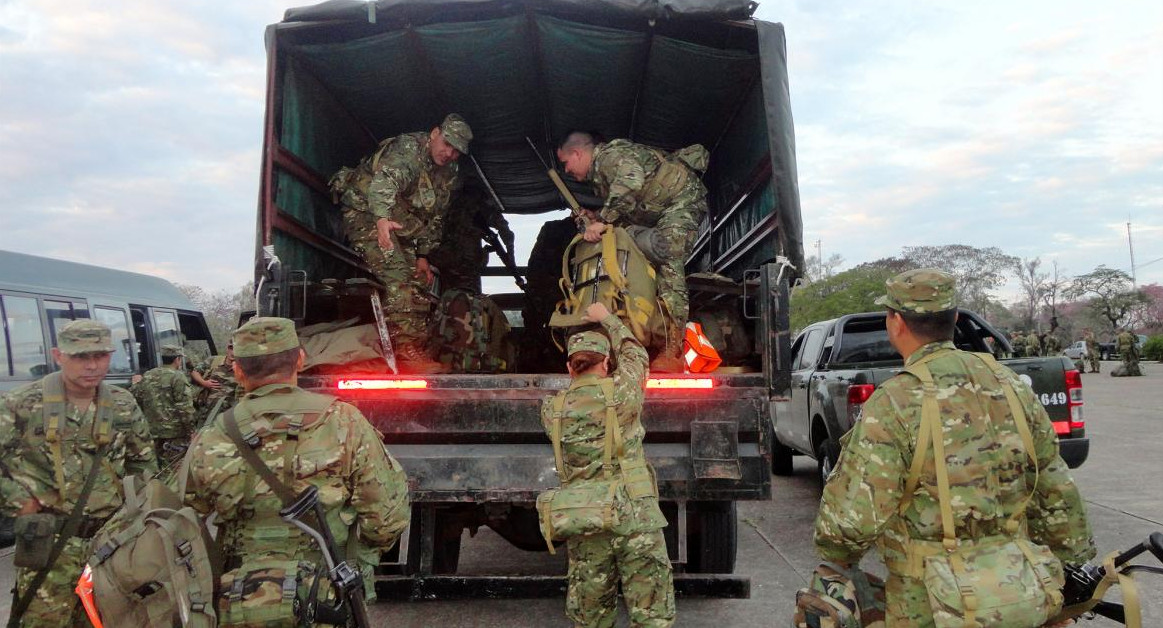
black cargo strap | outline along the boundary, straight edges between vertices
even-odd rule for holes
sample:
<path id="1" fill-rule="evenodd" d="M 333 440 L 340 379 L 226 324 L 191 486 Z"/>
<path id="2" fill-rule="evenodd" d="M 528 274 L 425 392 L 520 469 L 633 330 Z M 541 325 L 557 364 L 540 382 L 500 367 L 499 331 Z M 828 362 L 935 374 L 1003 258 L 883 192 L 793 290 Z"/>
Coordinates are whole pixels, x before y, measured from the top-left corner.
<path id="1" fill-rule="evenodd" d="M 72 511 L 62 527 L 50 553 L 46 566 L 35 575 L 21 596 L 14 604 L 7 624 L 8 628 L 18 628 L 21 623 L 21 618 L 62 552 L 66 543 L 78 533 L 82 520 L 82 515 L 100 467 L 100 462 L 108 450 L 109 442 L 105 442 L 99 446 L 93 457 L 87 477 Z M 59 489 L 63 492 L 63 486 Z"/>

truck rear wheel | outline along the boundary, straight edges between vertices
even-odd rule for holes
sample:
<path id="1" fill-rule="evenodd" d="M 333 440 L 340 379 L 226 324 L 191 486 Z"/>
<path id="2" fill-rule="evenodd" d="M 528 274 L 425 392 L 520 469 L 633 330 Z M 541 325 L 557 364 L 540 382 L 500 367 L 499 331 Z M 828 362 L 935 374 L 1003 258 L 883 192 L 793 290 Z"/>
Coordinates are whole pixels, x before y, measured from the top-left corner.
<path id="1" fill-rule="evenodd" d="M 734 572 L 737 549 L 737 504 L 731 500 L 722 502 L 693 502 L 688 504 L 688 561 L 686 567 L 687 573 L 706 573 L 729 574 Z"/>
<path id="2" fill-rule="evenodd" d="M 839 447 L 834 439 L 826 438 L 817 445 L 816 455 L 818 466 L 818 475 L 821 491 L 826 484 L 828 479 L 837 463 L 839 454 Z"/>

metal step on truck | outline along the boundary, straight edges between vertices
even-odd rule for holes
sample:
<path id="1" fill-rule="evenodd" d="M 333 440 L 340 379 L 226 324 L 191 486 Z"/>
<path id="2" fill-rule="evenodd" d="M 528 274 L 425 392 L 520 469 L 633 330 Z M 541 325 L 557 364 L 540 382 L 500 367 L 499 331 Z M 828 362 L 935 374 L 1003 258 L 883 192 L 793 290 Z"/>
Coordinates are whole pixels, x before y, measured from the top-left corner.
<path id="1" fill-rule="evenodd" d="M 510 316 L 518 356 L 509 373 L 411 376 L 373 375 L 333 370 L 303 375 L 300 385 L 350 401 L 375 425 L 408 474 L 414 515 L 409 532 L 384 559 L 376 582 L 379 594 L 396 599 L 490 595 L 561 595 L 564 576 L 456 574 L 464 534 L 486 525 L 521 551 L 546 551 L 533 505 L 538 494 L 557 483 L 552 451 L 538 418 L 541 400 L 568 385 L 563 356 L 547 363 L 529 357 L 553 352 L 545 322 L 557 296 L 533 295 L 536 284 L 556 285 L 564 243 L 551 237 L 565 204 L 529 142 L 544 156 L 554 156 L 555 140 L 572 128 L 593 129 L 610 138 L 625 138 L 669 150 L 701 142 L 712 154 L 705 177 L 710 208 L 688 263 L 692 318 L 714 315 L 733 323 L 726 367 L 706 375 L 651 375 L 644 416 L 647 455 L 656 468 L 679 595 L 749 596 L 749 578 L 734 574 L 738 501 L 771 499 L 771 399 L 786 396 L 789 378 L 788 289 L 804 259 L 783 26 L 750 18 L 755 4 L 736 0 L 655 2 L 566 0 L 485 2 L 332 2 L 288 11 L 283 21 L 267 29 L 268 83 L 255 264 L 259 313 L 294 318 L 301 326 L 358 316 L 371 323 L 367 294 L 375 289 L 373 276 L 347 241 L 326 181 L 338 168 L 355 164 L 385 137 L 433 128 L 449 112 L 461 113 L 474 130 L 471 151 L 485 177 L 461 163 L 465 190 L 493 188 L 509 216 L 547 214 L 532 260 L 515 270 L 529 281 L 530 292 L 493 295 Z M 600 204 L 586 185 L 569 182 L 573 194 Z"/>

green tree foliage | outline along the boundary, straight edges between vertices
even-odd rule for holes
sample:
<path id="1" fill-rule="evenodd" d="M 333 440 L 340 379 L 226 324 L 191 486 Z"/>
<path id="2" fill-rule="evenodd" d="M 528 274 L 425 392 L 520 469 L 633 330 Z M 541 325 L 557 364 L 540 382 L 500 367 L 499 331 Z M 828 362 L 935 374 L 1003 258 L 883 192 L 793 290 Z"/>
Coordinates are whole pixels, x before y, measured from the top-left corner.
<path id="1" fill-rule="evenodd" d="M 1163 361 L 1163 335 L 1157 335 L 1149 338 L 1141 349 L 1142 358 L 1145 360 Z"/>
<path id="2" fill-rule="evenodd" d="M 1112 333 L 1129 322 L 1130 316 L 1150 302 L 1150 298 L 1141 290 L 1134 289 L 1130 276 L 1121 270 L 1108 268 L 1103 264 L 1091 272 L 1077 277 L 1063 293 L 1067 298 L 1086 300 L 1088 309 L 1097 317 L 1101 318 L 1107 330 Z"/>
<path id="3" fill-rule="evenodd" d="M 234 292 L 224 290 L 209 292 L 199 286 L 183 285 L 178 286 L 204 315 L 218 351 L 224 352 L 231 333 L 237 328 L 239 316 L 242 311 L 254 310 L 253 282 L 249 282 Z"/>
<path id="4" fill-rule="evenodd" d="M 861 265 L 849 270 L 838 273 L 826 279 L 802 285 L 792 290 L 790 309 L 790 319 L 792 330 L 796 333 L 811 323 L 848 314 L 880 310 L 880 306 L 875 305 L 874 300 L 885 293 L 885 281 L 897 273 L 907 268 L 901 260 L 891 258 Z"/>
<path id="5" fill-rule="evenodd" d="M 967 245 L 954 244 L 950 245 L 903 247 L 902 257 L 914 267 L 929 267 L 938 268 L 951 274 L 955 278 L 961 307 L 976 311 L 986 310 L 991 299 L 990 292 L 1004 285 L 1007 276 L 1020 262 L 1019 258 L 1006 254 L 996 247 L 979 248 Z"/>

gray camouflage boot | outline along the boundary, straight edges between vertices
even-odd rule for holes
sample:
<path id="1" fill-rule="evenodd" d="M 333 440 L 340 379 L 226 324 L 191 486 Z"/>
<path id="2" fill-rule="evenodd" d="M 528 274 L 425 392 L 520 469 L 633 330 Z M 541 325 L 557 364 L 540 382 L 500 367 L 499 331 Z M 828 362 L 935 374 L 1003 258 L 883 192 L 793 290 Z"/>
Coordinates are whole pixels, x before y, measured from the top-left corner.
<path id="1" fill-rule="evenodd" d="M 433 360 L 419 344 L 407 344 L 397 348 L 395 352 L 401 372 L 405 374 L 439 374 L 448 372 L 448 367 L 440 362 Z"/>

